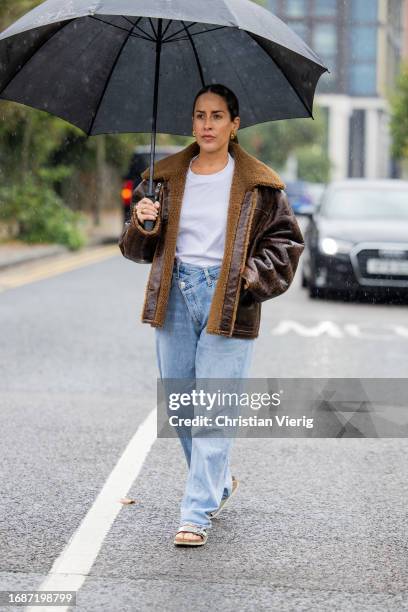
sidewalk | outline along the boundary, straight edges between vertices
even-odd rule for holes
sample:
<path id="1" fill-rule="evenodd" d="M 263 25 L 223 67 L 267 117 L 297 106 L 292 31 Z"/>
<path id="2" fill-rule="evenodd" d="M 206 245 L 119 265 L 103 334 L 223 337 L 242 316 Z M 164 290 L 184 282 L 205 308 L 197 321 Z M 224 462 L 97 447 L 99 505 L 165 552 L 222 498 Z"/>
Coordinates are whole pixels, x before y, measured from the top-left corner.
<path id="1" fill-rule="evenodd" d="M 68 248 L 62 245 L 54 244 L 36 244 L 30 245 L 18 240 L 11 240 L 0 244 L 0 271 L 9 267 L 44 258 L 71 252 Z M 84 228 L 88 238 L 87 243 L 84 249 L 102 244 L 112 244 L 117 243 L 123 226 L 122 213 L 120 209 L 102 211 L 101 216 L 101 222 L 99 226 L 94 226 L 91 216 L 88 217 L 88 225 Z"/>

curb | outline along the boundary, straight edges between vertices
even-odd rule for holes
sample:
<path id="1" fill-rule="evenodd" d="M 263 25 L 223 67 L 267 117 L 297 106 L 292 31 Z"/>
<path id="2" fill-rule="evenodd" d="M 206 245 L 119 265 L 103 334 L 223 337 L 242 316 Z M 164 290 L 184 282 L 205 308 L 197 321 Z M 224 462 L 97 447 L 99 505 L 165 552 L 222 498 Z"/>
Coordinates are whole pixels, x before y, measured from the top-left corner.
<path id="1" fill-rule="evenodd" d="M 60 254 L 73 252 L 63 245 L 52 245 L 46 246 L 32 247 L 32 251 L 28 251 L 20 253 L 11 253 L 2 259 L 0 251 L 0 271 L 19 265 L 30 262 L 55 256 Z M 93 237 L 89 238 L 86 245 L 77 251 L 77 253 L 90 247 L 106 244 L 118 244 L 119 236 L 104 236 L 102 237 Z"/>

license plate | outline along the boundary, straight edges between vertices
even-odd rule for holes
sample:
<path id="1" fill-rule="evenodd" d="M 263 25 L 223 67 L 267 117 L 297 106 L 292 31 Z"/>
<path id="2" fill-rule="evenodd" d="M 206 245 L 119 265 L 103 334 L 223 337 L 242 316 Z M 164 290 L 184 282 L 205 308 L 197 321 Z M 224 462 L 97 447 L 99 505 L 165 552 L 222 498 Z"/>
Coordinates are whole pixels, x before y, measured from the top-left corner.
<path id="1" fill-rule="evenodd" d="M 389 274 L 404 275 L 408 275 L 408 260 L 402 261 L 398 260 L 367 259 L 367 272 L 370 274 Z"/>

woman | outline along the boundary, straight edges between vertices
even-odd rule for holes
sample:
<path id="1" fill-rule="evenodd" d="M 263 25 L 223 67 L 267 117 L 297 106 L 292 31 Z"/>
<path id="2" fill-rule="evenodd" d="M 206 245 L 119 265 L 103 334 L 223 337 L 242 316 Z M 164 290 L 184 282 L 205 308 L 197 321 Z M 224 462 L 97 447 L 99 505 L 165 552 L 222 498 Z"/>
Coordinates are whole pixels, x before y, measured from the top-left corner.
<path id="1" fill-rule="evenodd" d="M 256 337 L 259 331 L 261 303 L 286 291 L 292 281 L 304 246 L 301 232 L 283 191 L 284 185 L 275 172 L 243 150 L 238 143 L 237 134 L 240 124 L 238 100 L 232 91 L 219 83 L 203 87 L 196 95 L 193 106 L 192 125 L 196 141 L 182 151 L 156 163 L 154 173 L 156 202 L 146 198 L 149 168 L 142 175 L 143 180 L 135 190 L 131 222 L 125 228 L 119 242 L 123 255 L 137 262 L 152 263 L 146 290 L 141 320 L 155 327 L 156 351 L 161 379 L 242 379 L 248 376 Z M 239 482 L 231 475 L 229 460 L 232 441 L 231 437 L 193 436 L 191 428 L 177 428 L 189 469 L 181 510 L 180 527 L 173 542 L 177 545 L 198 546 L 205 544 L 211 521 L 236 491 Z M 155 220 L 154 229 L 146 230 L 143 225 L 146 220 Z"/>

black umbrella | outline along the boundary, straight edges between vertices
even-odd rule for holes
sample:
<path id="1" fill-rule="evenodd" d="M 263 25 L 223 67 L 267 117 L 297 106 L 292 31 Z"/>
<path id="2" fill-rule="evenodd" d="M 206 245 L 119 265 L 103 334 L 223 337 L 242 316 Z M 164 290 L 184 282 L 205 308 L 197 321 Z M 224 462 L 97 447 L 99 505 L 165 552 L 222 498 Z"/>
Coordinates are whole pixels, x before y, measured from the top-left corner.
<path id="1" fill-rule="evenodd" d="M 273 14 L 248 0 L 57 0 L 47 0 L 14 23 L 0 35 L 0 98 L 15 101 L 54 114 L 77 126 L 88 135 L 113 133 L 152 132 L 148 198 L 153 198 L 153 172 L 156 132 L 190 135 L 192 102 L 196 91 L 205 84 L 220 82 L 232 89 L 240 101 L 241 128 L 271 120 L 312 117 L 313 99 L 318 79 L 327 69 L 316 54 L 287 26 Z"/>

